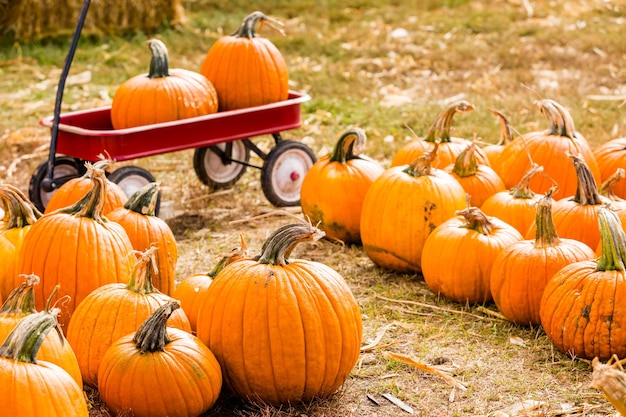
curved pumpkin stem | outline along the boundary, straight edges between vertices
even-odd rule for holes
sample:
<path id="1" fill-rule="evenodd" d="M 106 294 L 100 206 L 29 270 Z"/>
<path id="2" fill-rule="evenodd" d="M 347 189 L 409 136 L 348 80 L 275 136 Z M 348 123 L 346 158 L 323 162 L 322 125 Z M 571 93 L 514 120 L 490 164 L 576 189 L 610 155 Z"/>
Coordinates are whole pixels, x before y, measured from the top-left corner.
<path id="1" fill-rule="evenodd" d="M 31 225 L 43 215 L 26 197 L 19 189 L 9 184 L 0 184 L 0 198 L 4 203 L 5 212 L 3 220 L 5 224 L 4 230 L 16 228 L 22 228 Z"/>
<path id="2" fill-rule="evenodd" d="M 265 24 L 282 35 L 284 36 L 285 34 L 282 28 L 285 24 L 275 19 L 270 17 L 259 11 L 255 11 L 245 17 L 240 26 L 231 36 L 239 37 L 252 38 L 259 36 L 255 31 L 255 27 L 258 22 L 261 24 Z"/>
<path id="3" fill-rule="evenodd" d="M 519 183 L 510 190 L 510 195 L 516 198 L 521 198 L 528 199 L 533 198 L 535 194 L 530 188 L 530 180 L 536 175 L 543 172 L 543 167 L 533 162 L 528 170 L 524 174 L 521 179 Z"/>
<path id="4" fill-rule="evenodd" d="M 498 118 L 500 126 L 500 136 L 499 141 L 495 144 L 502 146 L 506 145 L 512 141 L 512 133 L 510 124 L 508 120 L 503 113 L 498 110 L 494 109 L 489 109 L 491 113 Z"/>
<path id="5" fill-rule="evenodd" d="M 360 128 L 354 128 L 345 132 L 336 143 L 334 148 L 329 157 L 329 161 L 334 162 L 345 163 L 349 160 L 359 158 L 359 155 L 365 150 L 366 136 L 365 131 Z"/>
<path id="6" fill-rule="evenodd" d="M 552 213 L 552 197 L 558 188 L 553 185 L 548 191 L 537 203 L 536 217 L 535 224 L 536 228 L 535 247 L 540 248 L 544 248 L 558 246 L 560 242 L 553 220 Z"/>
<path id="7" fill-rule="evenodd" d="M 473 142 L 464 149 L 457 157 L 452 171 L 460 177 L 466 177 L 476 175 L 478 168 L 478 163 L 477 159 L 475 155 L 476 149 L 476 144 Z"/>
<path id="8" fill-rule="evenodd" d="M 463 114 L 473 110 L 474 106 L 467 101 L 463 100 L 450 106 L 442 112 L 429 129 L 424 139 L 427 142 L 451 142 L 451 136 L 450 132 L 451 128 L 452 120 L 456 113 Z"/>
<path id="9" fill-rule="evenodd" d="M 587 165 L 585 160 L 580 156 L 569 154 L 570 157 L 574 165 L 578 181 L 577 190 L 573 200 L 574 201 L 581 205 L 597 205 L 602 203 L 602 199 L 599 193 L 595 179 Z"/>
<path id="10" fill-rule="evenodd" d="M 105 203 L 107 184 L 105 170 L 99 167 L 103 165 L 86 163 L 87 171 L 86 175 L 92 180 L 92 187 L 87 194 L 73 205 L 57 210 L 61 212 L 81 217 L 90 218 L 104 224 L 107 220 L 102 215 Z"/>
<path id="11" fill-rule="evenodd" d="M 436 159 L 438 150 L 439 142 L 435 142 L 433 148 L 429 151 L 425 152 L 414 160 L 410 165 L 402 171 L 414 177 L 424 176 L 432 174 L 432 162 Z"/>
<path id="12" fill-rule="evenodd" d="M 457 210 L 456 215 L 464 216 L 466 224 L 461 227 L 473 230 L 484 235 L 490 235 L 493 229 L 493 223 L 489 219 L 489 217 L 482 212 L 479 208 L 475 207 L 469 207 L 462 210 Z"/>
<path id="13" fill-rule="evenodd" d="M 626 234 L 623 229 L 619 218 L 615 212 L 609 208 L 602 206 L 598 212 L 598 221 L 600 230 L 602 250 L 602 255 L 598 258 L 596 270 L 601 271 L 615 270 L 626 271 Z"/>
<path id="14" fill-rule="evenodd" d="M 11 292 L 0 308 L 0 313 L 5 314 L 31 314 L 36 312 L 33 286 L 40 284 L 40 278 L 35 274 L 21 274 L 20 277 L 24 277 L 26 279 L 22 283 Z"/>
<path id="15" fill-rule="evenodd" d="M 156 258 L 158 249 L 156 245 L 152 245 L 150 248 L 143 252 L 137 251 L 133 251 L 139 256 L 134 264 L 130 279 L 126 287 L 129 290 L 141 294 L 159 293 L 159 290 L 153 286 L 152 275 L 158 273 L 158 264 Z"/>
<path id="16" fill-rule="evenodd" d="M 561 105 L 553 100 L 547 99 L 539 100 L 535 102 L 541 113 L 545 115 L 550 124 L 550 128 L 548 130 L 548 134 L 561 136 L 574 139 L 576 135 L 576 133 L 573 120 L 569 112 Z"/>
<path id="17" fill-rule="evenodd" d="M 136 332 L 133 338 L 133 342 L 141 353 L 150 352 L 164 351 L 164 346 L 171 342 L 171 339 L 167 333 L 167 321 L 175 310 L 180 308 L 180 303 L 176 300 L 171 300 L 158 308 L 151 316 L 146 319 Z"/>
<path id="18" fill-rule="evenodd" d="M 59 307 L 31 314 L 24 317 L 9 334 L 0 348 L 0 357 L 11 359 L 19 362 L 32 363 L 37 363 L 36 356 L 42 343 L 49 332 L 53 328 L 57 328 L 57 333 L 62 334 L 57 320 L 57 316 L 60 311 Z"/>
<path id="19" fill-rule="evenodd" d="M 240 240 L 241 244 L 240 247 L 233 249 L 231 252 L 220 255 L 222 256 L 219 262 L 215 266 L 207 275 L 212 278 L 214 278 L 228 265 L 239 260 L 243 259 L 248 257 L 247 246 L 242 234 L 240 234 Z"/>
<path id="20" fill-rule="evenodd" d="M 626 171 L 622 168 L 617 168 L 615 173 L 605 180 L 601 185 L 598 191 L 601 195 L 613 201 L 619 201 L 622 199 L 613 193 L 613 188 L 614 184 L 626 178 Z"/>
<path id="21" fill-rule="evenodd" d="M 147 184 L 130 196 L 124 205 L 124 208 L 147 216 L 155 216 L 156 204 L 158 197 L 158 193 L 160 188 L 159 183 L 155 182 Z"/>
<path id="22" fill-rule="evenodd" d="M 311 240 L 315 241 L 324 237 L 325 232 L 309 224 L 303 223 L 292 223 L 279 228 L 268 237 L 261 248 L 261 254 L 254 258 L 260 263 L 284 266 L 288 263 L 287 259 L 295 247 L 300 243 L 307 240 Z"/>
<path id="23" fill-rule="evenodd" d="M 152 39 L 146 42 L 151 52 L 151 58 L 148 76 L 150 79 L 166 77 L 170 75 L 169 71 L 168 52 L 167 48 L 163 42 L 157 39 Z"/>

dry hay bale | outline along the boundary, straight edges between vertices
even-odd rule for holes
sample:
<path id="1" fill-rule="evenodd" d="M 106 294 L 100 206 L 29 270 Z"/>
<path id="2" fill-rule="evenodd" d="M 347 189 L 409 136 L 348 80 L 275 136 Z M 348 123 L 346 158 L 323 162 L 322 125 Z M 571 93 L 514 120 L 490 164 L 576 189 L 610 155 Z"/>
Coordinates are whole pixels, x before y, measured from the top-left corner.
<path id="1" fill-rule="evenodd" d="M 153 32 L 165 25 L 171 25 L 175 26 L 184 23 L 184 10 L 180 0 L 92 0 L 85 21 L 82 34 L 94 36 L 101 36 L 105 34 L 121 34 L 139 30 L 148 33 Z M 75 30 L 83 5 L 83 0 L 0 0 L 0 13 L 6 7 L 12 12 L 0 20 L 0 32 L 10 31 L 16 40 L 27 41 L 73 34 Z M 4 6 L 5 1 L 9 6 Z M 9 19 L 7 23 L 2 21 Z"/>

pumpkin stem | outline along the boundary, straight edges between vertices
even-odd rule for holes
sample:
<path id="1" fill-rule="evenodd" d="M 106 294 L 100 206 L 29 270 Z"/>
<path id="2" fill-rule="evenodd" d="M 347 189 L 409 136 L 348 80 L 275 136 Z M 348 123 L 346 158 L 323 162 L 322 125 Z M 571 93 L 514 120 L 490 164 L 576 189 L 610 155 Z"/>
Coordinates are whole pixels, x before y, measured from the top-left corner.
<path id="1" fill-rule="evenodd" d="M 172 341 L 167 332 L 167 322 L 174 311 L 180 307 L 180 303 L 176 300 L 171 300 L 158 308 L 151 316 L 146 319 L 136 332 L 132 339 L 140 353 L 163 351 L 165 346 Z"/>
<path id="2" fill-rule="evenodd" d="M 240 239 L 241 243 L 240 247 L 234 249 L 230 252 L 221 255 L 221 259 L 215 266 L 207 275 L 212 278 L 214 278 L 228 265 L 234 262 L 248 257 L 247 246 L 242 234 L 240 234 Z"/>
<path id="3" fill-rule="evenodd" d="M 580 156 L 569 154 L 570 159 L 571 158 L 574 165 L 578 181 L 576 193 L 572 200 L 581 205 L 597 205 L 602 203 L 602 199 L 599 193 L 595 179 L 587 165 L 585 160 Z"/>
<path id="4" fill-rule="evenodd" d="M 452 120 L 456 113 L 463 114 L 473 110 L 474 106 L 470 103 L 464 100 L 453 104 L 443 111 L 431 126 L 426 135 L 424 140 L 428 142 L 451 142 L 451 136 L 450 132 L 451 128 Z"/>
<path id="5" fill-rule="evenodd" d="M 456 215 L 464 216 L 466 224 L 461 227 L 473 230 L 484 235 L 490 235 L 493 229 L 493 223 L 489 219 L 489 217 L 482 212 L 479 208 L 475 207 L 468 207 L 465 209 L 456 211 Z"/>
<path id="6" fill-rule="evenodd" d="M 431 175 L 432 171 L 432 162 L 436 159 L 438 150 L 439 142 L 435 142 L 433 148 L 429 151 L 424 152 L 423 154 L 417 157 L 415 161 L 408 165 L 409 166 L 402 171 L 414 177 L 424 176 L 427 175 Z"/>
<path id="7" fill-rule="evenodd" d="M 616 169 L 616 172 L 605 180 L 601 185 L 598 191 L 601 195 L 607 198 L 612 201 L 617 201 L 622 200 L 614 193 L 613 188 L 614 184 L 626 178 L 626 170 L 620 167 Z"/>
<path id="8" fill-rule="evenodd" d="M 364 130 L 360 128 L 354 128 L 345 132 L 336 143 L 334 148 L 329 158 L 330 162 L 346 163 L 349 159 L 357 159 L 364 150 L 366 141 L 366 135 Z"/>
<path id="9" fill-rule="evenodd" d="M 146 42 L 151 52 L 151 59 L 149 69 L 148 78 L 152 79 L 157 78 L 161 78 L 169 76 L 168 50 L 164 43 L 157 39 L 152 39 Z"/>
<path id="10" fill-rule="evenodd" d="M 260 263 L 284 266 L 288 263 L 286 259 L 288 258 L 294 248 L 300 243 L 306 240 L 311 240 L 316 241 L 324 237 L 325 232 L 307 223 L 292 223 L 281 227 L 274 231 L 266 240 L 262 246 L 260 254 L 254 259 Z"/>
<path id="11" fill-rule="evenodd" d="M 60 327 L 57 320 L 57 316 L 60 311 L 59 307 L 51 310 L 46 310 L 28 315 L 21 319 L 13 330 L 9 334 L 0 348 L 0 357 L 11 359 L 21 362 L 37 364 L 36 356 L 42 343 L 49 332 L 52 328 L 56 328 L 58 333 L 61 332 Z"/>
<path id="12" fill-rule="evenodd" d="M 71 206 L 59 209 L 59 212 L 65 213 L 81 217 L 91 218 L 95 221 L 102 223 L 106 223 L 106 218 L 101 215 L 105 204 L 107 185 L 106 173 L 99 163 L 92 164 L 88 162 L 85 165 L 87 169 L 86 175 L 92 180 L 92 187 L 81 199 Z"/>
<path id="13" fill-rule="evenodd" d="M 16 228 L 22 228 L 31 225 L 43 215 L 19 189 L 9 184 L 0 184 L 0 197 L 4 204 L 5 211 L 3 220 L 5 224 L 4 230 Z"/>
<path id="14" fill-rule="evenodd" d="M 138 257 L 133 267 L 132 273 L 126 288 L 131 291 L 141 294 L 159 293 L 159 290 L 153 286 L 152 275 L 158 273 L 158 266 L 156 257 L 158 248 L 154 243 L 150 248 L 143 252 L 139 251 L 133 251 Z"/>
<path id="15" fill-rule="evenodd" d="M 544 168 L 541 166 L 533 162 L 528 170 L 524 174 L 520 180 L 520 182 L 510 190 L 510 195 L 515 198 L 519 198 L 530 199 L 534 197 L 535 193 L 531 190 L 530 185 L 530 180 L 536 175 L 543 172 Z"/>
<path id="16" fill-rule="evenodd" d="M 255 27 L 258 21 L 261 25 L 265 24 L 282 35 L 285 35 L 283 28 L 282 30 L 283 23 L 275 19 L 270 17 L 259 11 L 255 11 L 245 17 L 240 26 L 231 36 L 239 37 L 252 38 L 259 36 L 255 31 Z"/>
<path id="17" fill-rule="evenodd" d="M 547 99 L 539 100 L 535 102 L 541 113 L 544 114 L 550 123 L 550 127 L 547 132 L 548 134 L 561 136 L 570 138 L 571 139 L 575 139 L 576 133 L 573 120 L 569 112 L 561 105 L 553 100 Z"/>
<path id="18" fill-rule="evenodd" d="M 536 230 L 535 247 L 540 248 L 544 248 L 558 246 L 560 242 L 553 220 L 552 213 L 552 208 L 553 196 L 559 187 L 553 186 L 548 191 L 537 203 L 536 217 L 535 222 Z"/>
<path id="19" fill-rule="evenodd" d="M 31 314 L 36 312 L 33 286 L 40 284 L 40 278 L 35 274 L 20 274 L 20 277 L 24 277 L 24 282 L 23 282 L 11 292 L 0 308 L 0 313 L 5 314 Z"/>
<path id="20" fill-rule="evenodd" d="M 155 216 L 156 204 L 160 187 L 159 183 L 155 182 L 147 184 L 130 196 L 124 205 L 124 208 L 146 216 Z"/>
<path id="21" fill-rule="evenodd" d="M 473 141 L 459 154 L 455 160 L 455 163 L 452 171 L 460 177 L 466 177 L 476 175 L 478 168 L 478 163 L 477 159 L 475 155 L 476 149 L 476 145 Z"/>
<path id="22" fill-rule="evenodd" d="M 602 250 L 602 255 L 598 258 L 596 270 L 601 271 L 615 270 L 622 271 L 626 271 L 626 232 L 623 230 L 621 222 L 617 214 L 607 206 L 601 206 L 598 211 L 598 221 L 600 230 Z"/>
<path id="23" fill-rule="evenodd" d="M 503 113 L 498 110 L 494 109 L 490 109 L 491 113 L 495 115 L 498 119 L 500 124 L 500 136 L 499 141 L 495 144 L 502 146 L 506 145 L 512 141 L 512 133 L 510 124 L 508 120 Z"/>

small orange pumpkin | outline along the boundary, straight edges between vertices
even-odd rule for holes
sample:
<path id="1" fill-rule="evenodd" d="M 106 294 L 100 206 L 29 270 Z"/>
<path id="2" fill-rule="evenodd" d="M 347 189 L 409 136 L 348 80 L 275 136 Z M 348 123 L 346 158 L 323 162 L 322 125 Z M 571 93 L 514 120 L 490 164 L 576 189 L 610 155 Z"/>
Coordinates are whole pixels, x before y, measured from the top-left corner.
<path id="1" fill-rule="evenodd" d="M 214 87 L 211 82 L 202 75 L 196 72 L 179 68 L 169 69 L 167 48 L 163 42 L 157 39 L 152 39 L 146 42 L 152 54 L 149 72 L 145 74 L 137 75 L 127 80 L 119 86 L 114 95 L 111 106 L 111 119 L 114 129 L 121 129 L 172 121 L 215 113 L 218 109 L 218 98 Z"/>
<path id="2" fill-rule="evenodd" d="M 384 172 L 384 168 L 377 162 L 361 154 L 365 147 L 366 135 L 362 128 L 354 128 L 348 130 L 340 137 L 331 153 L 320 158 L 307 173 L 302 183 L 300 202 L 303 213 L 310 221 L 326 233 L 327 238 L 340 240 L 347 244 L 352 243 L 360 244 L 360 220 L 363 201 L 368 190 L 373 181 Z"/>
<path id="3" fill-rule="evenodd" d="M 618 168 L 626 169 L 626 137 L 612 139 L 595 148 L 593 151 L 594 156 L 599 167 L 602 181 L 606 180 L 615 173 Z M 613 185 L 614 194 L 623 199 L 626 199 L 626 179 L 622 178 Z"/>
<path id="4" fill-rule="evenodd" d="M 500 157 L 505 146 L 513 140 L 509 121 L 503 113 L 495 109 L 490 109 L 491 113 L 498 118 L 500 126 L 500 136 L 498 142 L 494 144 L 489 144 L 482 147 L 483 151 L 488 158 L 492 169 L 497 172 L 501 170 Z"/>
<path id="5" fill-rule="evenodd" d="M 284 100 L 288 98 L 289 80 L 287 65 L 281 53 L 271 41 L 258 35 L 255 31 L 255 25 L 260 22 L 282 33 L 282 29 L 278 27 L 281 23 L 259 11 L 255 11 L 244 18 L 240 27 L 232 35 L 221 37 L 211 46 L 199 71 L 214 85 L 217 92 L 220 111 L 230 110 L 266 104 Z"/>

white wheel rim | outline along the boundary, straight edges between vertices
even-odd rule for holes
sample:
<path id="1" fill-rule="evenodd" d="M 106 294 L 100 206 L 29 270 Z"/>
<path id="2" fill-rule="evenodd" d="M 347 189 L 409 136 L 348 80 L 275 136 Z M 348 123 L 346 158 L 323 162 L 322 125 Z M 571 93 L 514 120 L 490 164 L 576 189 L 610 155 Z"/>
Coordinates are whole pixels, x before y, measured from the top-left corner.
<path id="1" fill-rule="evenodd" d="M 117 181 L 117 185 L 123 190 L 127 197 L 129 197 L 137 191 L 149 183 L 150 181 L 146 178 L 140 175 L 130 175 L 125 177 L 118 182 Z"/>
<path id="2" fill-rule="evenodd" d="M 232 162 L 228 164 L 223 164 L 221 157 L 211 150 L 207 150 L 204 159 L 203 163 L 205 171 L 208 177 L 216 183 L 220 184 L 230 182 L 236 178 L 246 166 L 236 162 Z M 246 157 L 246 146 L 241 142 L 236 141 L 232 143 L 232 154 L 231 159 L 240 161 L 244 161 Z M 227 149 L 225 143 L 214 145 L 223 150 Z"/>
<path id="3" fill-rule="evenodd" d="M 309 155 L 301 150 L 297 149 L 292 149 L 286 151 L 279 156 L 275 162 L 271 180 L 274 192 L 282 200 L 288 202 L 294 202 L 300 200 L 300 193 L 302 182 L 306 174 L 313 164 Z"/>

